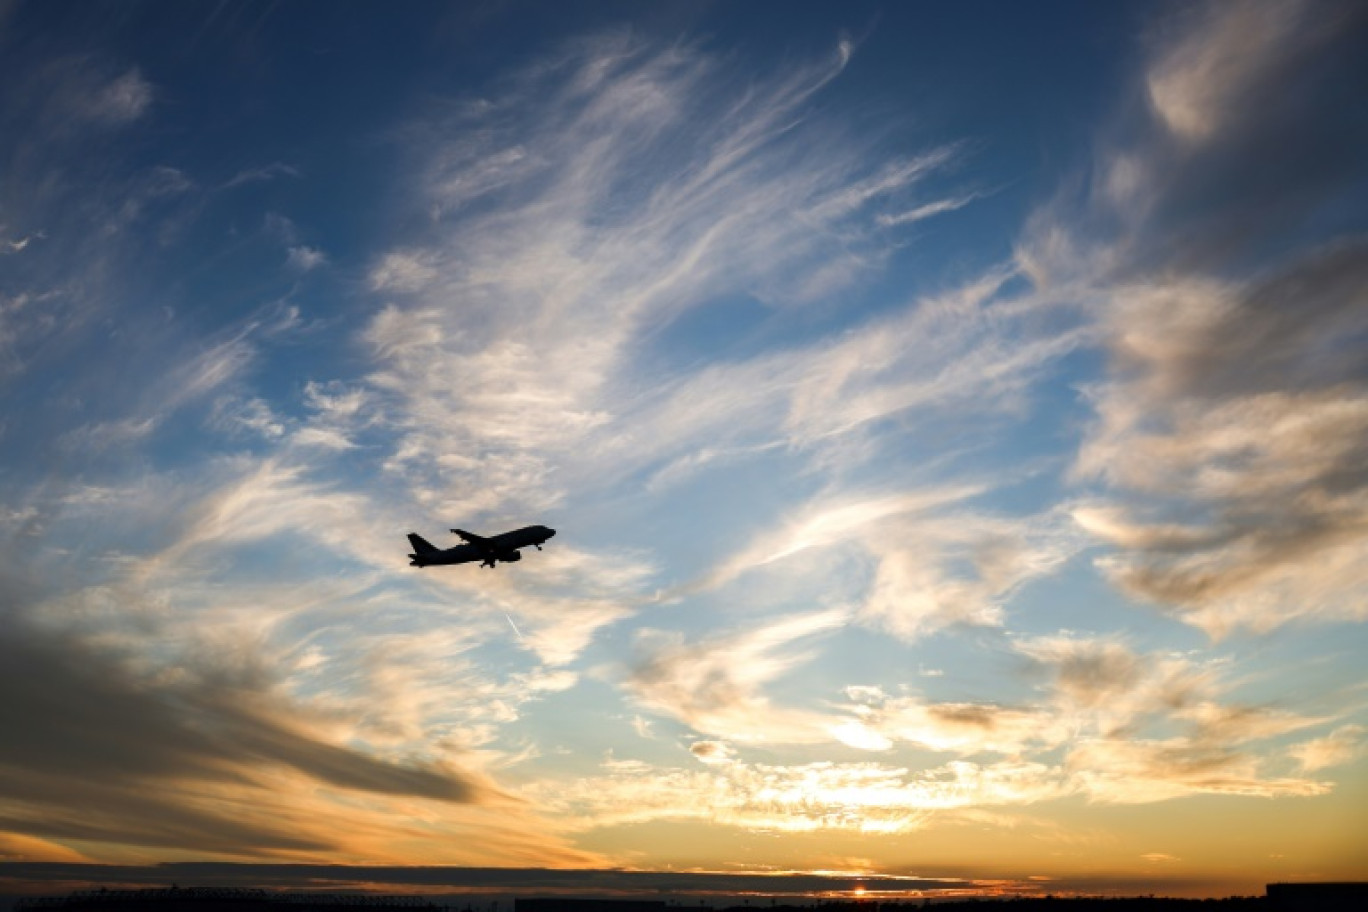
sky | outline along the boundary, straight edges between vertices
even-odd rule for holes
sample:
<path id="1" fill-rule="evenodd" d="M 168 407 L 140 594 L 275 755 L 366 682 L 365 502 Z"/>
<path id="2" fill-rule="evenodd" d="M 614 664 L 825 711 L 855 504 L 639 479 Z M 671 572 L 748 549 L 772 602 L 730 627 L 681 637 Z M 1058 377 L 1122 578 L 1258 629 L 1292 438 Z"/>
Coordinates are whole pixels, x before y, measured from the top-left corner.
<path id="1" fill-rule="evenodd" d="M 163 863 L 283 864 L 754 875 L 822 874 L 900 889 L 1254 895 L 1269 881 L 1368 879 L 1368 191 L 1368 8 L 1351 0 L 1105 3 L 457 2 L 0 2 L 0 860 L 5 884 L 91 881 L 91 863 L 132 871 Z M 449 547 L 452 526 L 492 534 L 532 523 L 559 533 L 516 565 L 410 568 L 406 532 Z"/>

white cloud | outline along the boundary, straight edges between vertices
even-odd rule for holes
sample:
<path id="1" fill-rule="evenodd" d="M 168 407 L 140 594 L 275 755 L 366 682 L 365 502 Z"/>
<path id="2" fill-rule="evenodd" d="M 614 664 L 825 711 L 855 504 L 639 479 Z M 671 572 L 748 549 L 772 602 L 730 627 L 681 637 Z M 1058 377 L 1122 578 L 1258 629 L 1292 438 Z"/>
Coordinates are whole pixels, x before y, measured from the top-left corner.
<path id="1" fill-rule="evenodd" d="M 215 427 L 231 432 L 235 431 L 246 430 L 267 439 L 280 439 L 285 433 L 286 427 L 283 419 L 274 412 L 266 401 L 257 397 L 246 400 L 224 397 L 215 402 L 211 421 Z"/>
<path id="2" fill-rule="evenodd" d="M 310 447 L 318 447 L 334 450 L 353 449 L 356 445 L 339 431 L 333 429 L 318 427 L 304 427 L 292 434 L 290 439 L 295 445 Z"/>
<path id="3" fill-rule="evenodd" d="M 1080 548 L 1080 543 L 1067 533 L 1053 514 L 1016 520 L 962 511 L 938 516 L 905 518 L 866 538 L 866 547 L 878 558 L 877 570 L 858 618 L 863 622 L 910 641 L 955 624 L 995 627 L 1004 625 L 1006 601 L 1025 583 L 1049 575 Z"/>
<path id="4" fill-rule="evenodd" d="M 655 633 L 643 635 L 644 654 L 623 685 L 630 697 L 644 708 L 676 718 L 698 732 L 740 742 L 810 743 L 829 740 L 830 715 L 777 706 L 763 693 L 763 688 L 812 658 L 815 653 L 797 644 L 839 628 L 848 618 L 842 611 L 825 611 L 785 618 L 758 628 L 689 643 L 681 637 Z"/>
<path id="5" fill-rule="evenodd" d="M 1008 762 L 986 765 L 957 761 L 935 768 L 913 772 L 901 767 L 869 763 L 756 764 L 734 760 L 688 771 L 656 767 L 637 761 L 616 761 L 605 764 L 604 774 L 567 783 L 539 784 L 523 791 L 541 805 L 550 806 L 576 830 L 663 819 L 701 819 L 718 824 L 771 832 L 804 832 L 844 830 L 874 834 L 902 833 L 920 829 L 937 813 L 972 807 L 1029 804 L 1068 793 L 1060 770 L 1037 764 Z"/>
<path id="6" fill-rule="evenodd" d="M 916 223 L 935 216 L 960 209 L 977 199 L 976 195 L 971 194 L 963 196 L 950 197 L 923 204 L 902 212 L 878 216 L 877 222 L 886 227 L 896 227 Z"/>
<path id="7" fill-rule="evenodd" d="M 1327 794 L 1331 788 L 1328 783 L 1288 777 L 1268 777 L 1260 774 L 1258 761 L 1252 755 L 1193 743 L 1184 738 L 1150 741 L 1130 740 L 1082 741 L 1070 751 L 1067 762 L 1071 775 L 1082 791 L 1094 800 L 1125 804 L 1157 802 L 1194 794 L 1215 794 L 1265 797 L 1312 796 Z"/>
<path id="8" fill-rule="evenodd" d="M 316 248 L 303 245 L 288 247 L 287 266 L 292 269 L 301 273 L 311 271 L 327 263 L 329 259 L 324 252 Z"/>
<path id="9" fill-rule="evenodd" d="M 1364 749 L 1366 729 L 1362 725 L 1348 724 L 1337 728 L 1329 734 L 1294 746 L 1287 751 L 1299 764 L 1304 772 L 1310 773 L 1349 762 L 1362 754 Z"/>
<path id="10" fill-rule="evenodd" d="M 913 514 L 923 514 L 961 502 L 981 492 L 977 487 L 961 486 L 941 489 L 930 489 L 866 498 L 852 497 L 832 502 L 817 502 L 808 506 L 776 531 L 765 532 L 729 558 L 709 575 L 706 585 L 719 586 L 750 570 L 788 559 L 810 549 L 824 549 L 858 538 L 885 533 L 892 518 Z"/>
<path id="11" fill-rule="evenodd" d="M 847 746 L 882 751 L 904 742 L 962 757 L 993 753 L 1012 758 L 1044 757 L 1062 748 L 1066 773 L 1059 776 L 1067 793 L 1083 792 L 1094 800 L 1115 803 L 1150 802 L 1199 793 L 1260 794 L 1322 794 L 1330 788 L 1327 783 L 1277 776 L 1270 771 L 1268 742 L 1322 721 L 1274 708 L 1233 702 L 1226 697 L 1231 685 L 1220 664 L 1167 655 L 1136 653 L 1115 639 L 1061 636 L 1015 638 L 1013 650 L 1034 663 L 1040 686 L 1013 704 L 933 701 L 917 695 L 891 696 L 874 687 L 847 688 L 853 721 L 843 724 L 835 733 Z M 1358 736 L 1349 729 L 1335 743 Z M 1308 756 L 1319 756 L 1319 746 L 1307 748 Z"/>
<path id="12" fill-rule="evenodd" d="M 1015 519 L 972 512 L 962 504 L 983 492 L 983 487 L 962 485 L 926 488 L 864 498 L 850 497 L 814 501 L 776 531 L 763 533 L 703 578 L 701 586 L 720 587 L 746 572 L 771 568 L 774 573 L 794 574 L 792 559 L 814 549 L 827 552 L 852 544 L 873 560 L 874 572 L 855 620 L 910 641 L 950 625 L 1001 626 L 1004 602 L 1025 582 L 1048 574 L 1081 546 L 1060 515 Z"/>
<path id="13" fill-rule="evenodd" d="M 389 290 L 410 293 L 420 291 L 439 276 L 438 269 L 432 264 L 425 261 L 425 256 L 419 252 L 395 251 L 387 254 L 370 274 L 370 284 L 373 289 L 383 291 Z"/>
<path id="14" fill-rule="evenodd" d="M 385 411 L 404 435 L 389 468 L 455 512 L 492 511 L 507 503 L 538 510 L 556 502 L 568 484 L 608 485 L 652 464 L 676 465 L 662 480 L 709 463 L 691 454 L 715 429 L 768 442 L 842 432 L 802 405 L 821 361 L 845 355 L 820 346 L 664 379 L 643 353 L 683 312 L 744 290 L 776 307 L 794 306 L 826 281 L 850 282 L 874 270 L 889 248 L 874 229 L 870 202 L 892 200 L 958 153 L 952 145 L 882 167 L 868 168 L 853 147 L 832 142 L 804 124 L 806 101 L 837 71 L 827 64 L 766 81 L 732 97 L 704 89 L 718 81 L 718 63 L 686 46 L 654 51 L 617 36 L 584 43 L 548 71 L 522 75 L 505 97 L 413 131 L 425 144 L 421 198 L 439 200 L 439 217 L 426 237 L 384 255 L 369 277 L 374 289 L 406 296 L 380 312 L 366 334 L 380 365 L 372 380 L 390 402 Z M 932 396 L 931 391 L 871 395 L 865 404 L 848 388 L 861 414 L 852 427 Z M 882 324 L 864 335 L 891 338 L 900 327 Z M 791 432 L 776 425 L 794 401 Z M 473 461 L 433 459 L 434 453 L 471 455 Z M 649 183 L 641 185 L 641 161 L 654 165 Z M 728 452 L 755 452 L 748 441 Z"/>
<path id="15" fill-rule="evenodd" d="M 25 251 L 35 239 L 46 239 L 46 233 L 39 231 L 11 241 L 6 238 L 0 238 L 0 254 L 16 254 Z M 3 232 L 4 226 L 0 224 L 0 232 Z"/>

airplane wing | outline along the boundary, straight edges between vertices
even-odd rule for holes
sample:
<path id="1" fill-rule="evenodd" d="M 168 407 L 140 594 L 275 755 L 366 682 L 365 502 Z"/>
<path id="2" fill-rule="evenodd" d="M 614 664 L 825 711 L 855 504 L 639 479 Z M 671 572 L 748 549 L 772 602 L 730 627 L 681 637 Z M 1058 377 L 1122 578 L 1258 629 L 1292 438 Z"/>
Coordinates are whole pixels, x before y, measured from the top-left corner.
<path id="1" fill-rule="evenodd" d="M 492 543 L 490 539 L 459 529 L 451 529 L 450 531 L 458 536 L 464 541 L 472 545 L 483 548 L 487 548 L 491 547 Z"/>

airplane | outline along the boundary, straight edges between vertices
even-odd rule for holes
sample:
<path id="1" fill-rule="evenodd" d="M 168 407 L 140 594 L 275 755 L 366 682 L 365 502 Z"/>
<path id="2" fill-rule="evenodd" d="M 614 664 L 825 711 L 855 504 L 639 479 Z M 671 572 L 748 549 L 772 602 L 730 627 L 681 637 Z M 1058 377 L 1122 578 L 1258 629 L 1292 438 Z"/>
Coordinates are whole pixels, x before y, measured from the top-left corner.
<path id="1" fill-rule="evenodd" d="M 449 530 L 462 539 L 464 543 L 445 550 L 437 548 L 417 534 L 409 533 L 407 537 L 413 549 L 410 566 L 420 567 L 466 563 L 479 560 L 482 567 L 493 568 L 498 561 L 515 562 L 522 559 L 518 549 L 530 545 L 540 551 L 543 544 L 556 534 L 556 530 L 540 525 L 533 525 L 490 537 L 484 537 L 459 529 Z"/>

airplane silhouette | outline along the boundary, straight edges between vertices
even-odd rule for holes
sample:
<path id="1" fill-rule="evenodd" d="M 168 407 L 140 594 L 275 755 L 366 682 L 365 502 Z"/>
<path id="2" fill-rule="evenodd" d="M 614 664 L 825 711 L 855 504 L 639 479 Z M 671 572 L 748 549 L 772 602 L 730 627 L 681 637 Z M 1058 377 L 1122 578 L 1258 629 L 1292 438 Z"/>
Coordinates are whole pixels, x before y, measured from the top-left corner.
<path id="1" fill-rule="evenodd" d="M 541 551 L 541 545 L 556 534 L 556 530 L 540 525 L 533 525 L 490 537 L 484 537 L 459 529 L 450 530 L 462 539 L 464 543 L 445 550 L 439 549 L 417 534 L 409 533 L 407 537 L 413 550 L 410 566 L 420 567 L 456 564 L 480 561 L 482 567 L 494 567 L 498 561 L 515 562 L 522 559 L 518 549 L 530 545 Z"/>

